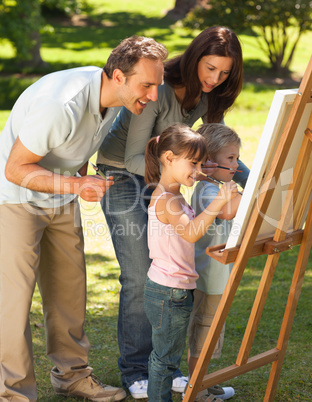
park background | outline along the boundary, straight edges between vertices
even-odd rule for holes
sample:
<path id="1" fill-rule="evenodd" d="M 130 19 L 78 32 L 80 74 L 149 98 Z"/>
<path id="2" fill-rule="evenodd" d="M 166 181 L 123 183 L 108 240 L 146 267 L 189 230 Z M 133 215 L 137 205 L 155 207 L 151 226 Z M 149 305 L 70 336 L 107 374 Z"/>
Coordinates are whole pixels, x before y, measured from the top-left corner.
<path id="1" fill-rule="evenodd" d="M 170 58 L 183 51 L 199 31 L 186 29 L 179 20 L 175 22 L 166 17 L 166 12 L 174 7 L 175 1 L 159 0 L 155 2 L 121 0 L 115 3 L 101 0 L 88 0 L 88 13 L 74 14 L 69 17 L 57 14 L 50 15 L 47 19 L 48 25 L 41 35 L 41 57 L 49 65 L 45 71 L 17 68 L 14 48 L 6 38 L 0 38 L 0 132 L 3 127 L 15 100 L 24 89 L 46 72 L 86 65 L 103 66 L 111 50 L 124 38 L 134 34 L 151 36 L 167 46 Z M 121 386 L 117 361 L 119 355 L 116 334 L 118 303 L 120 285 L 118 281 L 119 271 L 106 222 L 98 204 L 81 202 L 82 217 L 85 237 L 85 246 L 88 275 L 88 295 L 86 321 L 86 331 L 91 344 L 90 361 L 96 375 L 105 383 Z M 286 88 L 298 88 L 311 54 L 312 32 L 306 32 L 300 39 L 288 74 L 271 72 L 268 58 L 259 48 L 255 38 L 247 33 L 239 34 L 244 56 L 244 84 L 243 89 L 234 106 L 225 119 L 226 124 L 235 129 L 242 138 L 241 158 L 247 166 L 251 166 L 275 91 Z M 311 311 L 312 293 L 312 257 L 310 257 L 275 400 L 280 402 L 291 401 L 312 401 L 312 352 L 311 343 L 312 321 Z M 266 259 L 262 256 L 250 259 L 241 282 L 226 322 L 225 342 L 221 359 L 211 361 L 210 366 L 211 371 L 234 363 Z M 282 253 L 252 350 L 252 355 L 275 347 L 287 299 L 298 248 Z M 34 357 L 39 401 L 59 401 L 60 397 L 54 396 L 49 377 L 51 363 L 45 355 L 45 339 L 40 295 L 36 289 L 30 318 L 33 331 Z M 234 386 L 236 393 L 232 400 L 256 402 L 263 400 L 271 364 L 233 379 L 224 384 Z M 187 375 L 187 363 L 185 354 L 180 368 Z M 181 395 L 174 393 L 174 401 L 181 401 Z M 128 394 L 127 401 L 134 400 Z"/>

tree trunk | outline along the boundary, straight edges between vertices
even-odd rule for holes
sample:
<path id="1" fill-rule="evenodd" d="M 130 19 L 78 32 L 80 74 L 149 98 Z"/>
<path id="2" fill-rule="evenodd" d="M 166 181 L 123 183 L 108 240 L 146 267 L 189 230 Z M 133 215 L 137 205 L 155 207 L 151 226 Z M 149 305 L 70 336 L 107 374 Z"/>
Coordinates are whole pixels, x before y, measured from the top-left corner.
<path id="1" fill-rule="evenodd" d="M 174 8 L 168 11 L 166 16 L 173 20 L 173 21 L 177 21 L 184 18 L 190 10 L 194 8 L 195 6 L 200 4 L 202 2 L 199 0 L 176 0 Z"/>
<path id="2" fill-rule="evenodd" d="M 30 35 L 32 39 L 35 43 L 33 47 L 30 52 L 31 52 L 32 59 L 32 63 L 34 67 L 44 67 L 48 66 L 48 63 L 44 62 L 41 56 L 40 50 L 41 48 L 41 40 L 40 33 L 38 32 L 34 32 Z"/>
<path id="3" fill-rule="evenodd" d="M 28 60 L 24 60 L 19 63 L 22 67 L 29 67 L 34 68 L 38 67 L 45 68 L 49 66 L 49 64 L 43 61 L 40 51 L 41 47 L 41 41 L 40 34 L 38 31 L 30 34 L 30 37 L 34 44 L 32 48 L 29 51 L 29 56 L 30 56 Z"/>

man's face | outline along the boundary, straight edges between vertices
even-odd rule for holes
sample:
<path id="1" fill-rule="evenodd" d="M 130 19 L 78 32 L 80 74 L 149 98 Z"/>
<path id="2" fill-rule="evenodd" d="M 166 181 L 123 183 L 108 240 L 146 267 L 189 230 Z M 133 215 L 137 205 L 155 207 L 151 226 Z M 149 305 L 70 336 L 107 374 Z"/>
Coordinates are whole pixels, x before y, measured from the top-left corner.
<path id="1" fill-rule="evenodd" d="M 138 115 L 141 114 L 149 101 L 156 101 L 158 94 L 158 85 L 162 84 L 164 70 L 162 61 L 158 60 L 140 59 L 138 63 L 134 67 L 132 75 L 125 78 L 124 84 L 120 88 L 119 98 L 121 102 L 121 104 L 134 114 Z"/>

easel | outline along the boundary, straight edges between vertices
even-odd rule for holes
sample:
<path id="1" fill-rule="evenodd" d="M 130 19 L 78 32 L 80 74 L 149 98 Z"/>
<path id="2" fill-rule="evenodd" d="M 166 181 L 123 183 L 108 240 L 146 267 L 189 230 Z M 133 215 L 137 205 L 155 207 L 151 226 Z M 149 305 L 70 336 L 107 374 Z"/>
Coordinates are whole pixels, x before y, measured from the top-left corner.
<path id="1" fill-rule="evenodd" d="M 196 366 L 185 393 L 183 401 L 194 401 L 199 391 L 228 380 L 270 363 L 273 363 L 263 401 L 273 401 L 275 395 L 297 305 L 312 243 L 312 204 L 311 200 L 312 184 L 312 175 L 310 170 L 304 193 L 300 188 L 306 173 L 306 166 L 311 157 L 312 147 L 312 114 L 311 114 L 294 170 L 293 177 L 283 204 L 282 211 L 274 236 L 270 238 L 257 241 L 259 230 L 274 191 L 274 180 L 278 180 L 284 163 L 306 104 L 312 101 L 311 95 L 312 83 L 312 56 L 293 104 L 274 157 L 268 170 L 263 188 L 258 200 L 257 206 L 253 209 L 250 220 L 241 243 L 240 247 L 224 250 L 225 245 L 220 245 L 207 249 L 207 253 L 225 264 L 236 261 L 233 268 Z M 212 355 L 249 258 L 263 254 L 268 254 L 266 263 L 242 342 L 235 364 L 207 375 L 207 369 Z M 279 336 L 276 347 L 255 356 L 249 357 L 251 349 L 278 261 L 281 252 L 287 250 L 300 243 L 300 247 Z M 297 212 L 291 233 L 288 229 L 293 210 Z M 298 229 L 308 208 L 308 211 L 304 229 Z"/>

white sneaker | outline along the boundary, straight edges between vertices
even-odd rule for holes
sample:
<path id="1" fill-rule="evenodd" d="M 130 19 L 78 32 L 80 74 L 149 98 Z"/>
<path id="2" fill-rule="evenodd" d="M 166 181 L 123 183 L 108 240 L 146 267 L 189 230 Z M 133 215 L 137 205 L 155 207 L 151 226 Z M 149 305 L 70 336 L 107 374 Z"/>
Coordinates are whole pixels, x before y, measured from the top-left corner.
<path id="1" fill-rule="evenodd" d="M 181 376 L 173 379 L 172 387 L 172 391 L 180 393 L 183 393 L 188 382 L 188 377 Z"/>
<path id="2" fill-rule="evenodd" d="M 135 381 L 129 388 L 131 395 L 134 399 L 141 399 L 148 398 L 147 393 L 148 380 L 142 380 L 140 381 Z"/>
<path id="3" fill-rule="evenodd" d="M 223 387 L 224 395 L 218 396 L 220 399 L 226 400 L 232 398 L 234 396 L 235 392 L 234 388 L 230 387 Z"/>
<path id="4" fill-rule="evenodd" d="M 220 399 L 225 400 L 232 398 L 234 396 L 235 392 L 234 388 L 230 387 L 222 387 L 219 385 L 217 385 L 210 388 L 208 388 L 208 392 L 214 395 Z"/>
<path id="5" fill-rule="evenodd" d="M 200 392 L 199 393 L 196 397 L 194 401 L 199 400 L 204 396 L 208 396 L 215 397 L 215 399 L 210 399 L 215 401 L 222 400 L 226 400 L 231 398 L 234 396 L 235 392 L 234 388 L 230 387 L 222 387 L 218 385 L 217 385 L 213 387 L 212 387 L 207 390 L 204 390 Z M 182 394 L 182 400 L 184 397 L 184 391 Z"/>

